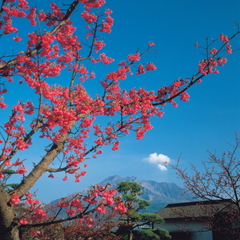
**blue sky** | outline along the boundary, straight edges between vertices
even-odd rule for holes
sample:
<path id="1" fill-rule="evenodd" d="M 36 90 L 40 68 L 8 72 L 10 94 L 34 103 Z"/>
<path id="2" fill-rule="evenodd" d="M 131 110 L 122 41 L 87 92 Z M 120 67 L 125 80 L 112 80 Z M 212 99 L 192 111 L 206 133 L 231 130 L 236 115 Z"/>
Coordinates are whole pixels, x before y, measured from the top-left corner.
<path id="1" fill-rule="evenodd" d="M 161 118 L 152 118 L 152 124 L 154 128 L 148 132 L 142 140 L 136 140 L 133 134 L 121 139 L 120 150 L 114 152 L 106 147 L 103 149 L 104 154 L 97 159 L 91 159 L 87 160 L 88 167 L 86 176 L 82 177 L 80 184 L 70 180 L 65 182 L 61 181 L 63 174 L 55 175 L 55 179 L 49 179 L 45 174 L 34 187 L 40 200 L 47 202 L 77 191 L 99 182 L 112 175 L 129 176 L 135 176 L 143 180 L 174 182 L 181 186 L 182 183 L 173 170 L 161 171 L 156 164 L 145 160 L 152 153 L 161 154 L 168 157 L 173 164 L 181 154 L 181 165 L 184 169 L 189 162 L 194 164 L 201 170 L 201 161 L 208 158 L 207 150 L 221 154 L 222 151 L 230 149 L 227 142 L 234 143 L 234 132 L 240 132 L 240 114 L 239 110 L 240 104 L 240 73 L 239 68 L 240 52 L 236 52 L 228 57 L 228 63 L 220 69 L 220 73 L 205 77 L 202 83 L 192 87 L 189 91 L 191 97 L 189 102 L 179 102 L 177 109 L 168 104 L 164 109 L 165 115 Z M 115 20 L 112 33 L 106 36 L 105 42 L 107 45 L 103 50 L 108 56 L 114 58 L 116 62 L 108 66 L 96 66 L 97 81 L 101 79 L 110 69 L 115 71 L 117 63 L 129 54 L 135 53 L 138 48 L 144 50 L 149 40 L 156 43 L 157 52 L 148 54 L 143 57 L 143 61 L 152 62 L 157 65 L 157 70 L 141 76 L 130 77 L 122 83 L 123 88 L 144 87 L 148 90 L 156 90 L 162 86 L 168 85 L 180 77 L 186 78 L 197 72 L 197 64 L 202 58 L 200 49 L 192 46 L 196 42 L 204 46 L 207 37 L 217 39 L 220 33 L 230 36 L 236 32 L 236 28 L 232 28 L 235 20 L 240 24 L 240 2 L 236 0 L 227 1 L 223 0 L 187 0 L 181 1 L 177 0 L 161 1 L 132 0 L 128 1 L 116 0 L 108 0 L 106 7 L 114 11 L 112 16 Z M 36 148 L 22 153 L 25 158 L 32 159 L 38 159 L 41 153 L 37 153 Z M 92 95 L 100 90 L 97 84 L 88 81 L 86 87 Z M 80 10 L 72 19 L 80 31 L 84 25 L 79 17 Z M 8 100 L 13 103 L 22 94 L 16 88 L 11 90 L 16 98 Z M 29 0 L 30 4 L 45 7 L 48 1 L 41 2 Z M 232 42 L 233 49 L 240 48 L 239 37 Z M 21 28 L 24 33 L 29 30 Z M 64 1 L 56 0 L 57 4 Z M 1 50 L 5 49 L 2 44 Z"/>

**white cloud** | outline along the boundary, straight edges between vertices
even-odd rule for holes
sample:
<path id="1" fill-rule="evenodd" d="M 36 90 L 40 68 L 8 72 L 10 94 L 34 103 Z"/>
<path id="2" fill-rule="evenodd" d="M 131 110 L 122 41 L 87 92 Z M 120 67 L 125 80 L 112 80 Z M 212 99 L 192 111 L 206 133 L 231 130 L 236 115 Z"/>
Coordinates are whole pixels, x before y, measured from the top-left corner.
<path id="1" fill-rule="evenodd" d="M 167 169 L 164 165 L 160 164 L 158 164 L 158 168 L 162 171 L 167 171 Z"/>
<path id="2" fill-rule="evenodd" d="M 168 156 L 161 154 L 153 153 L 154 154 L 150 154 L 147 158 L 143 159 L 147 161 L 150 163 L 170 163 L 170 158 Z"/>
<path id="3" fill-rule="evenodd" d="M 154 164 L 162 171 L 167 171 L 166 165 L 165 167 L 164 164 L 169 164 L 170 162 L 170 158 L 168 156 L 161 154 L 153 153 L 148 156 L 149 157 L 142 159 L 152 164 Z"/>

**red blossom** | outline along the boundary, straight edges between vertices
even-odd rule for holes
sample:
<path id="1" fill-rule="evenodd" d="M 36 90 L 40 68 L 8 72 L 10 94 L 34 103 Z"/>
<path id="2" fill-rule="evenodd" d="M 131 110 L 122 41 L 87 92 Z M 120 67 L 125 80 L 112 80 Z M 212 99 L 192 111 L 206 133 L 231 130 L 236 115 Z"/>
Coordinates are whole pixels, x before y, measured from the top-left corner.
<path id="1" fill-rule="evenodd" d="M 150 41 L 149 40 L 148 46 L 151 46 L 149 47 L 154 46 L 155 46 L 155 43 Z"/>
<path id="2" fill-rule="evenodd" d="M 87 11 L 84 12 L 79 15 L 82 16 L 87 23 L 90 24 L 96 21 L 97 20 L 97 16 L 93 13 L 91 14 Z"/>
<path id="3" fill-rule="evenodd" d="M 76 210 L 71 208 L 69 209 L 64 210 L 66 211 L 66 214 L 67 212 L 70 216 L 74 216 L 76 212 Z"/>
<path id="4" fill-rule="evenodd" d="M 128 55 L 128 60 L 132 62 L 133 61 L 140 61 L 140 55 L 141 54 L 138 53 L 134 54 Z"/>
<path id="5" fill-rule="evenodd" d="M 17 28 L 13 27 L 12 27 L 11 23 L 7 23 L 4 28 L 3 34 L 9 34 L 15 32 L 19 31 L 18 30 Z"/>
<path id="6" fill-rule="evenodd" d="M 211 54 L 216 54 L 217 53 L 217 49 L 214 48 L 210 50 L 212 51 L 208 52 Z"/>
<path id="7" fill-rule="evenodd" d="M 114 208 L 114 210 L 117 210 L 123 213 L 127 212 L 127 208 L 125 206 L 123 202 L 121 202 L 117 204 Z"/>
<path id="8" fill-rule="evenodd" d="M 0 173 L 0 180 L 4 178 L 5 175 L 2 173 Z"/>
<path id="9" fill-rule="evenodd" d="M 151 71 L 156 69 L 156 66 L 152 63 L 148 63 L 146 67 L 144 68 L 148 71 Z"/>
<path id="10" fill-rule="evenodd" d="M 8 105 L 3 102 L 0 102 L 0 108 L 4 109 L 4 107 L 5 109 Z"/>
<path id="11" fill-rule="evenodd" d="M 106 46 L 105 42 L 104 44 L 103 41 L 95 41 L 94 43 L 96 52 L 100 51 L 104 46 Z"/>
<path id="12" fill-rule="evenodd" d="M 23 219 L 20 219 L 19 223 L 24 225 L 25 224 L 29 223 L 28 222 L 26 219 L 22 218 Z"/>
<path id="13" fill-rule="evenodd" d="M 17 171 L 16 169 L 16 173 L 21 174 L 23 174 L 27 172 L 27 170 L 23 167 L 19 168 Z"/>
<path id="14" fill-rule="evenodd" d="M 68 177 L 66 175 L 62 180 L 64 181 L 68 180 Z"/>
<path id="15" fill-rule="evenodd" d="M 39 231 L 31 231 L 30 230 L 29 235 L 34 237 L 35 236 L 39 235 L 41 232 Z"/>
<path id="16" fill-rule="evenodd" d="M 18 195 L 16 193 L 15 196 L 10 199 L 10 203 L 14 205 L 17 205 L 20 201 L 20 199 Z"/>
<path id="17" fill-rule="evenodd" d="M 102 206 L 97 206 L 99 207 L 95 208 L 95 211 L 100 212 L 102 214 L 106 214 L 107 210 Z"/>
<path id="18" fill-rule="evenodd" d="M 27 18 L 30 22 L 32 26 L 35 26 L 36 24 L 35 18 L 36 16 L 36 10 L 38 10 L 34 7 L 30 9 L 30 13 L 28 14 Z"/>
<path id="19" fill-rule="evenodd" d="M 103 54 L 100 54 L 100 59 L 99 57 L 100 61 L 101 61 L 105 64 L 108 64 L 114 61 L 115 60 L 111 58 L 106 56 L 105 53 L 101 53 Z"/>
<path id="20" fill-rule="evenodd" d="M 22 38 L 21 38 L 17 36 L 18 37 L 14 37 L 13 39 L 18 42 L 22 40 Z"/>
<path id="21" fill-rule="evenodd" d="M 145 73 L 145 69 L 143 65 L 144 64 L 140 64 L 138 67 L 138 69 L 136 75 L 137 75 Z"/>
<path id="22" fill-rule="evenodd" d="M 34 210 L 33 215 L 29 218 L 34 222 L 38 222 L 42 220 L 47 216 L 46 212 L 42 209 L 40 208 L 38 208 Z"/>
<path id="23" fill-rule="evenodd" d="M 220 41 L 224 43 L 229 42 L 229 40 L 227 36 L 223 34 L 220 34 Z"/>

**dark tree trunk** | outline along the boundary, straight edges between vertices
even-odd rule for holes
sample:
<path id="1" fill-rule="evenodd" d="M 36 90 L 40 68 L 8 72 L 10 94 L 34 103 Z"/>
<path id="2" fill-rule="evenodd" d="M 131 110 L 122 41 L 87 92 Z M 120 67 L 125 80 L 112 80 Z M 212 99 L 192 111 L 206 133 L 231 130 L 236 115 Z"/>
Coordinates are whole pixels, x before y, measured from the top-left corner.
<path id="1" fill-rule="evenodd" d="M 19 235 L 18 223 L 14 220 L 15 216 L 14 211 L 10 203 L 9 202 L 10 198 L 8 193 L 5 192 L 2 186 L 0 186 L 0 239 L 3 240 L 20 240 Z"/>
<path id="2" fill-rule="evenodd" d="M 18 228 L 15 228 L 11 227 L 13 228 L 3 230 L 3 233 L 1 229 L 0 231 L 0 234 L 1 240 L 20 240 L 19 233 L 19 232 Z"/>

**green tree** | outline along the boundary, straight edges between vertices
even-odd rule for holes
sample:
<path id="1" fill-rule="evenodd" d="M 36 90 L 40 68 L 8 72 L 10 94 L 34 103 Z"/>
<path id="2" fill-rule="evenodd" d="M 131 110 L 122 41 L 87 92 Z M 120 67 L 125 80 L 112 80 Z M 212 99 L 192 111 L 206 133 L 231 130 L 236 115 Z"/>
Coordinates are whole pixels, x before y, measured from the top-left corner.
<path id="1" fill-rule="evenodd" d="M 138 239 L 138 240 L 142 239 L 146 240 L 147 239 L 155 239 L 157 240 L 165 238 L 166 239 L 170 239 L 171 237 L 167 231 L 163 229 L 157 228 L 159 229 L 153 229 L 153 224 L 163 224 L 164 222 L 163 218 L 156 214 L 146 213 L 141 213 L 140 211 L 147 208 L 150 204 L 150 202 L 142 199 L 140 197 L 143 193 L 144 187 L 136 182 L 123 181 L 123 182 L 118 183 L 118 186 L 117 190 L 122 194 L 122 199 L 124 200 L 127 211 L 121 218 L 122 221 L 116 234 L 122 235 L 124 239 L 132 240 L 133 239 Z M 142 230 L 134 230 L 138 228 Z"/>
<path id="2" fill-rule="evenodd" d="M 0 180 L 0 185 L 2 185 L 3 189 L 7 192 L 11 192 L 15 190 L 16 190 L 16 188 L 20 185 L 17 183 L 11 183 L 7 184 L 7 180 L 14 174 L 16 174 L 16 171 L 9 169 L 5 169 L 7 170 L 3 170 L 2 172 L 4 175 L 5 176 L 1 179 Z"/>

